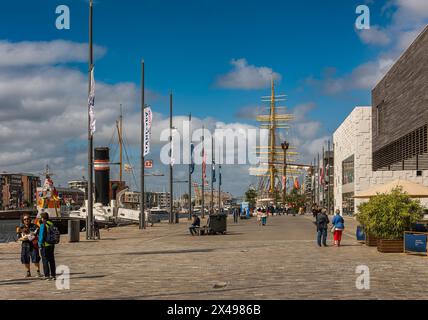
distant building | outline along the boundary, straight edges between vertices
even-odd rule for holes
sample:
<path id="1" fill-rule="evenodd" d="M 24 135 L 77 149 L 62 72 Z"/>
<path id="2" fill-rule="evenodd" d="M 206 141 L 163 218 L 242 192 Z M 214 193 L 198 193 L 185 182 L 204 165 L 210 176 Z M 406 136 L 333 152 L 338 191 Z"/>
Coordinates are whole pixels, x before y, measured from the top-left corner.
<path id="1" fill-rule="evenodd" d="M 36 192 L 41 183 L 39 177 L 31 174 L 23 173 L 1 173 L 2 178 L 1 185 L 2 209 L 34 208 L 36 204 Z"/>
<path id="2" fill-rule="evenodd" d="M 170 208 L 170 197 L 168 192 L 145 192 L 145 204 L 147 208 L 159 207 L 162 208 Z M 134 192 L 128 191 L 130 192 L 125 192 L 123 199 L 124 204 L 130 207 L 136 208 L 140 202 L 140 198 L 141 192 Z"/>
<path id="3" fill-rule="evenodd" d="M 86 192 L 88 184 L 88 181 L 86 180 L 73 180 L 68 182 L 68 185 L 70 189 L 78 189 L 84 192 Z"/>

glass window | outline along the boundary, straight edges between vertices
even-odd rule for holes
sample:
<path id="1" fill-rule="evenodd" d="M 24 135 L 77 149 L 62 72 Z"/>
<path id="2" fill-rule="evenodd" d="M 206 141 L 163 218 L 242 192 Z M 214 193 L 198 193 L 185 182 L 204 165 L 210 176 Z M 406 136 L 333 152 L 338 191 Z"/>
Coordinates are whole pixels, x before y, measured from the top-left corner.
<path id="1" fill-rule="evenodd" d="M 354 181 L 354 155 L 351 156 L 342 162 L 342 179 L 343 185 L 351 183 L 355 182 Z"/>

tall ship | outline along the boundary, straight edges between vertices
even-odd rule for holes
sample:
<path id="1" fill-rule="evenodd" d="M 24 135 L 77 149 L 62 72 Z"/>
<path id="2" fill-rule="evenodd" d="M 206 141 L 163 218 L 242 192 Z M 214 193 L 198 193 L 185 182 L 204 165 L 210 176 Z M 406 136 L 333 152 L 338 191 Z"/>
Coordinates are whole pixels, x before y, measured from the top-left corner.
<path id="1" fill-rule="evenodd" d="M 268 130 L 268 141 L 266 145 L 259 145 L 256 150 L 256 154 L 259 159 L 259 166 L 250 168 L 250 175 L 258 177 L 257 196 L 257 206 L 282 205 L 286 205 L 286 199 L 287 188 L 300 188 L 300 184 L 299 179 L 311 168 L 309 166 L 298 164 L 298 153 L 293 143 L 295 140 L 292 136 L 292 122 L 295 117 L 287 112 L 287 107 L 282 105 L 286 99 L 286 95 L 277 95 L 275 92 L 275 82 L 272 78 L 271 85 L 271 95 L 262 97 L 263 106 L 259 109 L 259 113 L 256 119 L 259 124 L 260 129 Z"/>

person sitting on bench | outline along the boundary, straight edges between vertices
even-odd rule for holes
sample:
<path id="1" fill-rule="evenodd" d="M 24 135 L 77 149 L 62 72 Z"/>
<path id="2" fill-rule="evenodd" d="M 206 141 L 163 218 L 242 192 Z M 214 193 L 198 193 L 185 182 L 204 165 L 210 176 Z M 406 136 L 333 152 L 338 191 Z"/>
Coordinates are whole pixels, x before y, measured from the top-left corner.
<path id="1" fill-rule="evenodd" d="M 189 228 L 191 235 L 193 236 L 197 233 L 196 230 L 196 229 L 200 228 L 200 218 L 195 214 L 193 214 L 193 219 L 192 224 Z"/>

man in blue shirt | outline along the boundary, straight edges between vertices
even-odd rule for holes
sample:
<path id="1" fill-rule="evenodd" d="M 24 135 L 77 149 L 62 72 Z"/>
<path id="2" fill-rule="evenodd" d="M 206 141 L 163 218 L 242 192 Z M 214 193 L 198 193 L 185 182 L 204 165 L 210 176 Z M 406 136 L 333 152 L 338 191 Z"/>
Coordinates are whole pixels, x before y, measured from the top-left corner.
<path id="1" fill-rule="evenodd" d="M 50 221 L 48 221 L 49 217 L 48 213 L 44 212 L 41 214 L 42 222 L 40 225 L 38 244 L 41 252 L 42 261 L 43 265 L 45 280 L 56 280 L 56 266 L 54 252 L 55 246 L 54 244 L 50 244 L 46 242 L 47 233 L 49 229 L 54 224 Z"/>

